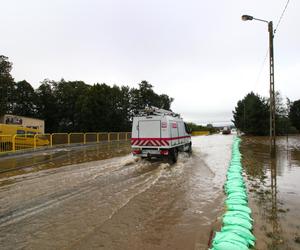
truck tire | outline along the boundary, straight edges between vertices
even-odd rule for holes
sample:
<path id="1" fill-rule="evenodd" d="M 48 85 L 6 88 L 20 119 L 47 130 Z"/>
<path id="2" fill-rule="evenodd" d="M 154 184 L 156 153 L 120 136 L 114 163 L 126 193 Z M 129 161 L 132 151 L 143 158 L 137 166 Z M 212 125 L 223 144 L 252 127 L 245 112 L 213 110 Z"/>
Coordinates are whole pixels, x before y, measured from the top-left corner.
<path id="1" fill-rule="evenodd" d="M 178 152 L 177 148 L 174 148 L 170 149 L 169 153 L 170 159 L 172 162 L 172 163 L 176 163 L 178 158 Z"/>
<path id="2" fill-rule="evenodd" d="M 188 150 L 189 151 L 187 151 L 190 156 L 192 153 L 192 143 L 189 143 Z"/>

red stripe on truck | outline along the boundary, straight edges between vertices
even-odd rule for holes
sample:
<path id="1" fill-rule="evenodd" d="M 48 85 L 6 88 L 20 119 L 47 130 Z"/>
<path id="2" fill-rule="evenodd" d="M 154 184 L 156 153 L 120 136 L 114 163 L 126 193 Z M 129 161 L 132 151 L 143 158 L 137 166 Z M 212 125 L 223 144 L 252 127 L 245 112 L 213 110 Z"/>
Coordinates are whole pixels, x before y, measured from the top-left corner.
<path id="1" fill-rule="evenodd" d="M 190 136 L 180 136 L 182 137 L 164 138 L 131 138 L 131 144 L 137 146 L 169 146 L 169 142 L 168 141 L 176 140 L 186 138 L 190 138 Z"/>
<path id="2" fill-rule="evenodd" d="M 186 138 L 190 138 L 190 136 L 183 136 L 179 137 L 165 138 L 131 138 L 131 141 L 136 140 L 160 140 L 158 141 L 163 140 L 174 140 Z"/>

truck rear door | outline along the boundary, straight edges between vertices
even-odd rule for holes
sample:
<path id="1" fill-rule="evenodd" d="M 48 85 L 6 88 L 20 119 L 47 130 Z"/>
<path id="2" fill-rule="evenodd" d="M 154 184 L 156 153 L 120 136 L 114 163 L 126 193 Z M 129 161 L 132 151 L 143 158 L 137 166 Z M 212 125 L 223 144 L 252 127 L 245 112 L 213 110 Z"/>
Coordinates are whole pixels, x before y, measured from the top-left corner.
<path id="1" fill-rule="evenodd" d="M 139 133 L 138 132 L 139 138 L 161 138 L 161 121 L 159 120 L 143 120 L 139 121 L 138 129 Z"/>

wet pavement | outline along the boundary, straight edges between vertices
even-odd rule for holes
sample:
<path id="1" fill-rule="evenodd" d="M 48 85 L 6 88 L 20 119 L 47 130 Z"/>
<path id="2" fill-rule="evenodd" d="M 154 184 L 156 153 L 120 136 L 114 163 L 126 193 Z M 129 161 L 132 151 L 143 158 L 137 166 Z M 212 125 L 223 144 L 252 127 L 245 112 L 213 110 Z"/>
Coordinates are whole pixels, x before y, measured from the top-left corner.
<path id="1" fill-rule="evenodd" d="M 270 159 L 269 141 L 267 137 L 243 137 L 241 145 L 241 151 L 243 155 L 243 163 L 245 170 L 248 183 L 250 207 L 252 208 L 254 220 L 254 233 L 257 238 L 256 249 L 264 250 L 265 249 L 300 249 L 300 153 L 300 136 L 291 136 L 287 137 L 278 137 L 276 142 L 277 146 L 275 159 Z"/>
<path id="2" fill-rule="evenodd" d="M 44 152 L 42 156 L 38 153 L 24 161 L 21 157 L 16 160 L 19 170 L 2 173 L 0 180 L 0 249 L 206 249 L 211 230 L 217 224 L 216 220 L 223 212 L 224 208 L 223 204 L 224 196 L 222 187 L 231 153 L 232 136 L 214 135 L 193 138 L 193 153 L 191 157 L 181 152 L 177 164 L 171 165 L 166 161 L 146 161 L 133 158 L 126 150 L 131 149 L 127 146 L 119 147 L 119 156 L 109 159 L 97 160 L 100 155 L 107 154 L 107 158 L 110 153 L 90 148 L 71 150 L 67 152 Z M 0 169 L 10 168 L 4 161 L 0 161 Z M 34 166 L 29 166 L 37 156 Z M 22 164 L 28 165 L 25 169 L 21 168 Z M 86 162 L 80 163 L 85 156 Z M 46 154 L 52 154 L 52 158 Z"/>

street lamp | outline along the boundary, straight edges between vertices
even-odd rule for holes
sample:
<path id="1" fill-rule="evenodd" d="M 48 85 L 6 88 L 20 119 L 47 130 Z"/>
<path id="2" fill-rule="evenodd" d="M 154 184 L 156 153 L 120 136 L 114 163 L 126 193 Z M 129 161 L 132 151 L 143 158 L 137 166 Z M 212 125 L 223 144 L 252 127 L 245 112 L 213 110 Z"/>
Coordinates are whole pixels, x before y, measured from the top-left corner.
<path id="1" fill-rule="evenodd" d="M 273 23 L 274 22 L 256 18 L 252 17 L 254 16 L 247 15 L 243 15 L 242 18 L 243 21 L 248 21 L 255 20 L 267 23 L 268 24 L 269 40 L 269 55 L 270 75 L 270 149 L 271 155 L 275 154 L 275 104 L 275 100 L 274 79 L 274 59 L 273 42 L 274 34 L 273 27 Z"/>

